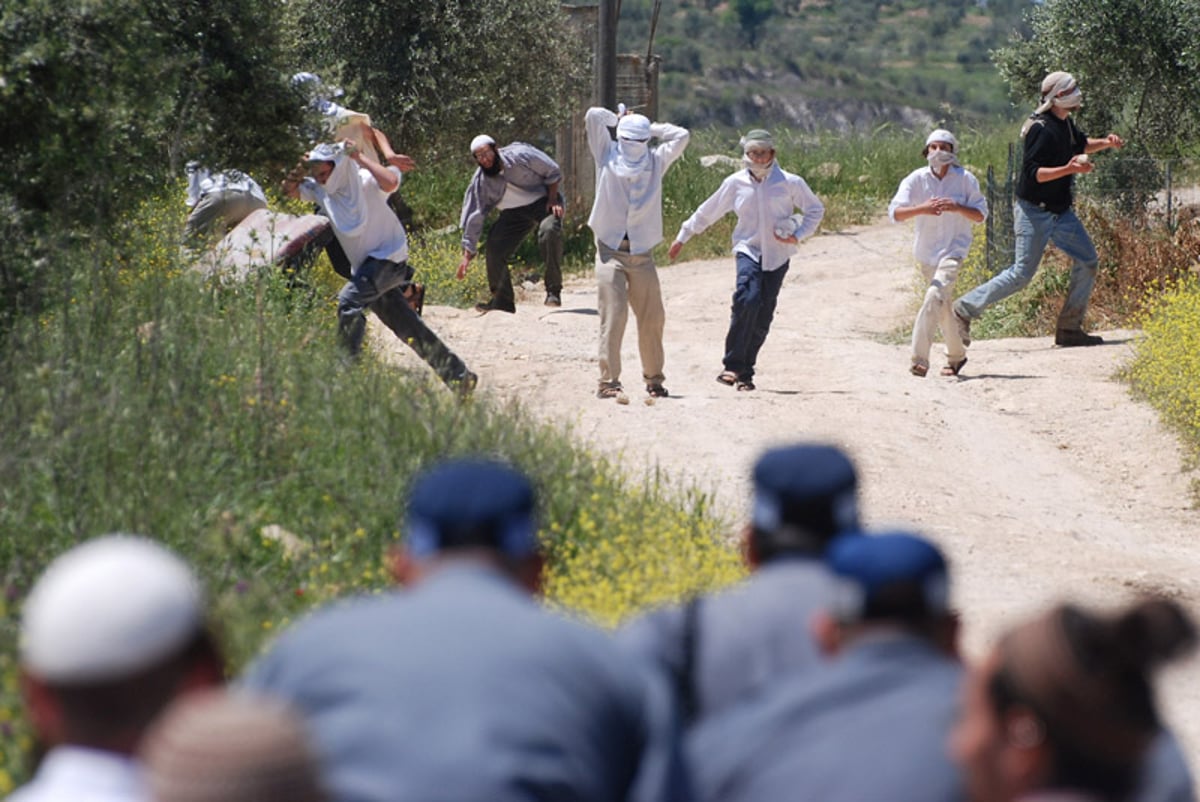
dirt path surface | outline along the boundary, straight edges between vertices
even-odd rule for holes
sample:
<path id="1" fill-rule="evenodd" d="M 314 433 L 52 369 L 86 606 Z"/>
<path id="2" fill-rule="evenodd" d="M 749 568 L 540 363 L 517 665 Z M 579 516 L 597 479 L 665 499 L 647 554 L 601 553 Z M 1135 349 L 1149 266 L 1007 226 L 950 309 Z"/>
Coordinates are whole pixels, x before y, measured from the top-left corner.
<path id="1" fill-rule="evenodd" d="M 935 345 L 931 375 L 921 380 L 908 373 L 908 347 L 891 334 L 910 325 L 916 302 L 910 226 L 882 223 L 841 233 L 819 235 L 803 245 L 784 284 L 776 319 L 759 361 L 755 392 L 738 392 L 717 382 L 734 276 L 732 258 L 682 263 L 660 269 L 667 314 L 665 341 L 668 398 L 645 405 L 632 315 L 625 339 L 623 379 L 631 404 L 596 399 L 598 331 L 595 284 L 590 276 L 568 281 L 561 310 L 543 307 L 541 287 L 529 289 L 514 315 L 429 307 L 426 320 L 480 376 L 481 395 L 518 398 L 530 411 L 622 461 L 636 475 L 656 467 L 711 491 L 732 521 L 746 515 L 751 465 L 763 447 L 798 440 L 830 441 L 847 449 L 860 467 L 865 522 L 872 528 L 904 526 L 934 538 L 949 554 L 968 654 L 979 655 L 1006 624 L 1055 600 L 1066 598 L 1109 604 L 1144 589 L 1170 593 L 1197 610 L 1200 597 L 1200 514 L 1192 509 L 1179 448 L 1148 407 L 1135 401 L 1113 375 L 1131 356 L 1134 332 L 1110 331 L 1103 347 L 1059 349 L 1048 338 L 977 341 L 969 350 L 969 362 L 958 379 L 937 376 L 942 348 Z M 1167 674 L 1164 690 L 1168 715 L 1193 755 L 1200 755 L 1200 683 L 1187 681 L 1195 663 Z M 377 338 L 399 362 L 418 364 L 409 351 L 389 337 Z"/>

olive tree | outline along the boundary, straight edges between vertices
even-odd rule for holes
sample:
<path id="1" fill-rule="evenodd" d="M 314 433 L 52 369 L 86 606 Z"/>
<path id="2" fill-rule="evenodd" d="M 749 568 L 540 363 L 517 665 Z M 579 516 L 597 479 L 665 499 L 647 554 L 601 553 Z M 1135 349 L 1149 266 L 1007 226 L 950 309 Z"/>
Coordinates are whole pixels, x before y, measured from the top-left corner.
<path id="1" fill-rule="evenodd" d="M 300 0 L 297 27 L 298 49 L 305 63 L 298 65 L 346 88 L 348 106 L 371 114 L 372 120 L 406 150 L 432 152 L 462 149 L 473 135 L 485 130 L 498 138 L 531 138 L 548 131 L 569 117 L 580 87 L 590 70 L 589 53 L 581 35 L 572 28 L 558 0 Z"/>
<path id="2" fill-rule="evenodd" d="M 0 8 L 0 138 L 4 167 L 0 174 L 0 229 L 6 245 L 0 251 L 0 330 L 6 313 L 36 306 L 38 290 L 54 277 L 54 250 L 85 238 L 92 244 L 102 240 L 120 216 L 194 157 L 218 166 L 235 166 L 251 172 L 266 165 L 282 164 L 296 152 L 287 134 L 299 111 L 287 83 L 280 35 L 280 4 L 268 0 L 8 0 Z"/>
<path id="3" fill-rule="evenodd" d="M 1031 9 L 1028 19 L 1031 35 L 1016 37 L 992 56 L 1019 103 L 1026 105 L 1037 95 L 1042 77 L 1052 70 L 1070 71 L 1079 81 L 1086 97 L 1081 116 L 1090 131 L 1118 130 L 1135 145 L 1156 156 L 1171 156 L 1200 142 L 1200 25 L 1200 0 L 1049 0 Z"/>

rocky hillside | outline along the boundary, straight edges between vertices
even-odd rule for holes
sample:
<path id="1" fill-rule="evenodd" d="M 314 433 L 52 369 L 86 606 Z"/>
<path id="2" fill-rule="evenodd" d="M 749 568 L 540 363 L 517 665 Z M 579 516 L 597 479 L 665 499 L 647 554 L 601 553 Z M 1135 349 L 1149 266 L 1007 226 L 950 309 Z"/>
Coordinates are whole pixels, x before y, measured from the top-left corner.
<path id="1" fill-rule="evenodd" d="M 664 59 L 660 81 L 660 114 L 683 124 L 743 127 L 748 123 L 786 125 L 802 130 L 869 130 L 884 124 L 919 128 L 940 120 L 956 126 L 1011 115 L 1008 90 L 990 62 L 989 51 L 1006 43 L 1022 26 L 1029 0 L 896 0 L 890 3 L 859 0 L 686 0 L 662 3 L 655 21 L 653 0 L 622 0 L 619 27 L 620 51 L 646 54 L 654 25 L 653 51 Z"/>

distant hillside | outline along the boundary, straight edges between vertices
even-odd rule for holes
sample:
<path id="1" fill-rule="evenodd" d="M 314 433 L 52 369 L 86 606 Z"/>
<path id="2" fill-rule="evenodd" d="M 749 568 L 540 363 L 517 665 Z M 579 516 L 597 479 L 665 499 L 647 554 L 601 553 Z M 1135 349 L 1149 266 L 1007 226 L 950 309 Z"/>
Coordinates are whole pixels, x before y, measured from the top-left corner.
<path id="1" fill-rule="evenodd" d="M 849 0 L 663 0 L 655 34 L 653 51 L 663 57 L 660 116 L 690 126 L 718 125 L 742 128 L 753 123 L 785 125 L 803 130 L 868 130 L 886 123 L 919 128 L 940 120 L 956 126 L 1013 114 L 1006 86 L 990 63 L 988 51 L 1006 43 L 1022 22 L 1030 0 L 900 0 L 889 2 Z M 647 53 L 654 0 L 622 0 L 618 32 L 620 52 Z"/>

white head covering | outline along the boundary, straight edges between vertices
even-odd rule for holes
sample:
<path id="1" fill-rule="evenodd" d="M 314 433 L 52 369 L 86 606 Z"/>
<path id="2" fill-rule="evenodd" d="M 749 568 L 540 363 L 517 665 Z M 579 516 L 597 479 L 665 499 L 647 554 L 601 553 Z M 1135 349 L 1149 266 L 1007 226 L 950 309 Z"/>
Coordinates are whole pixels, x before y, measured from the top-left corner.
<path id="1" fill-rule="evenodd" d="M 619 118 L 617 129 L 617 138 L 630 140 L 641 141 L 649 140 L 651 136 L 650 128 L 651 124 L 648 118 L 639 114 L 629 114 Z"/>
<path id="2" fill-rule="evenodd" d="M 334 161 L 334 168 L 324 185 L 318 185 L 314 188 L 324 212 L 330 219 L 335 229 L 344 234 L 354 234 L 366 224 L 366 207 L 356 164 L 344 155 L 345 149 L 341 143 L 322 143 L 313 148 L 306 157 L 308 161 Z"/>
<path id="3" fill-rule="evenodd" d="M 185 645 L 203 626 L 203 605 L 201 586 L 188 564 L 160 544 L 138 536 L 117 534 L 100 537 L 74 548 L 53 561 L 37 581 L 24 604 L 20 648 L 21 662 L 30 673 L 48 682 L 79 683 L 119 680 L 151 667 Z"/>
<path id="4" fill-rule="evenodd" d="M 340 143 L 322 143 L 315 146 L 306 156 L 306 161 L 317 161 L 336 162 L 338 155 L 344 151 L 344 146 Z"/>
<path id="5" fill-rule="evenodd" d="M 958 141 L 950 131 L 943 129 L 937 129 L 930 133 L 926 140 L 923 152 L 929 163 L 935 170 L 944 166 L 957 164 Z M 952 151 L 933 150 L 928 147 L 935 142 L 951 145 Z"/>
<path id="6" fill-rule="evenodd" d="M 291 78 L 291 86 L 298 91 L 302 92 L 311 102 L 327 101 L 333 98 L 341 97 L 344 93 L 340 87 L 330 87 L 325 84 L 320 77 L 311 72 L 303 71 L 295 73 Z"/>
<path id="7" fill-rule="evenodd" d="M 951 145 L 953 152 L 957 153 L 958 149 L 958 143 L 956 138 L 950 131 L 943 129 L 937 129 L 929 134 L 925 142 L 925 148 L 935 142 L 947 143 Z"/>
<path id="8" fill-rule="evenodd" d="M 485 134 L 481 134 L 475 137 L 474 137 L 470 144 L 470 152 L 473 154 L 482 147 L 489 145 L 495 146 L 495 140 L 490 136 Z"/>
<path id="9" fill-rule="evenodd" d="M 1069 72 L 1057 71 L 1049 74 L 1044 78 L 1041 87 L 1042 102 L 1035 110 L 1035 114 L 1045 112 L 1055 105 L 1056 95 L 1061 92 L 1077 89 L 1077 82 Z M 1072 104 L 1072 107 L 1079 104 Z"/>
<path id="10" fill-rule="evenodd" d="M 617 128 L 617 157 L 612 163 L 612 169 L 619 177 L 630 178 L 648 169 L 652 165 L 649 157 L 650 121 L 645 116 L 638 114 L 628 114 L 619 118 Z"/>

